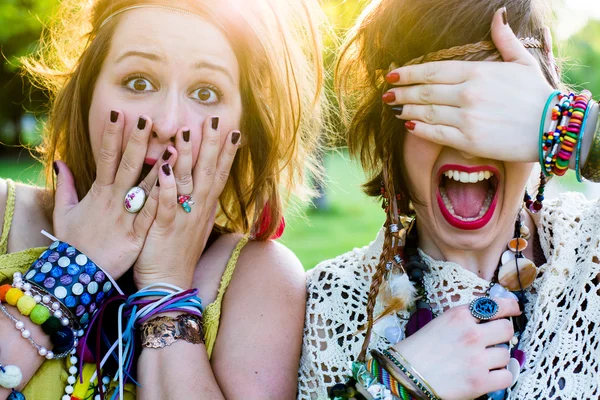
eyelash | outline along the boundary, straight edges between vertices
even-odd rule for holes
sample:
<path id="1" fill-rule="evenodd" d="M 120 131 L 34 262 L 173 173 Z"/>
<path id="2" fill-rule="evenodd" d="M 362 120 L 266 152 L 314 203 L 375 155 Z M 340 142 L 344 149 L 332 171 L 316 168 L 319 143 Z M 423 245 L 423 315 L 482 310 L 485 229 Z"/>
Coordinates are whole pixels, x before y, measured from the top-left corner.
<path id="1" fill-rule="evenodd" d="M 149 78 L 142 74 L 133 74 L 126 77 L 122 82 L 122 86 L 131 92 L 135 94 L 142 94 L 148 91 L 138 91 L 134 89 L 128 87 L 128 84 L 137 79 L 141 79 L 146 80 L 154 87 L 156 86 Z M 223 92 L 217 87 L 211 84 L 203 84 L 192 91 L 192 93 L 202 89 L 207 89 L 212 90 L 216 94 L 218 98 L 216 102 L 212 103 L 202 103 L 199 99 L 195 98 L 193 99 L 204 105 L 213 105 L 221 102 L 224 96 Z"/>

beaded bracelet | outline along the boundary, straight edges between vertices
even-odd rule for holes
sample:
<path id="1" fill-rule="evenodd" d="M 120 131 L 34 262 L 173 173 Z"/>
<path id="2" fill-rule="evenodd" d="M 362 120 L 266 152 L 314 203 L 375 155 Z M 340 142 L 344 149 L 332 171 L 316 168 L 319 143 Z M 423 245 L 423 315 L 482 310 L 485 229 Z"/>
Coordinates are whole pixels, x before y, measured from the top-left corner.
<path id="1" fill-rule="evenodd" d="M 7 400 L 25 400 L 25 396 L 20 392 L 14 389 L 21 384 L 22 380 L 22 373 L 19 367 L 12 365 L 4 365 L 0 364 L 0 386 L 7 389 L 11 389 L 11 394 L 7 398 Z"/>
<path id="2" fill-rule="evenodd" d="M 584 139 L 585 135 L 585 131 L 587 127 L 587 123 L 592 109 L 592 103 L 591 92 L 590 94 L 590 100 L 588 104 L 586 112 L 581 126 L 580 134 L 580 138 L 577 144 L 576 153 L 575 170 L 576 174 L 576 178 L 578 182 L 582 183 L 583 181 L 581 174 L 581 151 L 582 143 Z"/>
<path id="3" fill-rule="evenodd" d="M 108 275 L 90 259 L 75 248 L 66 243 L 57 240 L 32 264 L 25 276 L 26 280 L 44 290 L 60 301 L 75 317 L 80 326 L 86 327 L 91 316 L 112 292 L 113 286 Z"/>
<path id="4" fill-rule="evenodd" d="M 556 90 L 549 96 L 546 102 L 542 116 L 540 125 L 539 142 L 539 162 L 545 175 L 546 173 L 544 166 L 545 164 L 545 160 L 544 151 L 549 143 L 546 143 L 548 139 L 544 129 L 548 112 L 553 99 L 558 95 L 562 95 L 560 91 Z M 554 132 L 557 123 L 557 119 L 553 112 L 551 127 L 549 132 Z"/>
<path id="5" fill-rule="evenodd" d="M 560 150 L 557 155 L 556 161 L 553 168 L 553 172 L 558 176 L 564 175 L 569 165 L 570 159 L 577 145 L 583 122 L 591 97 L 591 93 L 586 90 L 576 97 L 572 109 L 569 121 L 564 134 L 561 138 Z"/>
<path id="6" fill-rule="evenodd" d="M 545 141 L 543 147 L 545 154 L 544 162 L 542 166 L 543 173 L 547 176 L 550 176 L 554 174 L 554 167 L 558 158 L 557 156 L 561 143 L 564 139 L 567 130 L 567 126 L 573 110 L 574 95 L 572 93 L 568 95 L 563 94 L 559 95 L 559 103 L 553 107 L 552 116 L 553 124 L 551 124 L 551 130 L 544 137 Z"/>
<path id="7" fill-rule="evenodd" d="M 599 116 L 597 123 L 596 129 L 593 137 L 589 153 L 584 167 L 581 172 L 582 176 L 586 179 L 590 181 L 600 183 L 600 118 Z"/>
<path id="8" fill-rule="evenodd" d="M 410 367 L 410 363 L 400 354 L 394 351 L 394 356 L 389 350 L 383 350 L 383 354 L 396 366 L 426 395 L 429 400 L 442 400 L 424 379 L 417 371 Z M 395 356 L 396 354 L 407 366 L 401 363 Z"/>

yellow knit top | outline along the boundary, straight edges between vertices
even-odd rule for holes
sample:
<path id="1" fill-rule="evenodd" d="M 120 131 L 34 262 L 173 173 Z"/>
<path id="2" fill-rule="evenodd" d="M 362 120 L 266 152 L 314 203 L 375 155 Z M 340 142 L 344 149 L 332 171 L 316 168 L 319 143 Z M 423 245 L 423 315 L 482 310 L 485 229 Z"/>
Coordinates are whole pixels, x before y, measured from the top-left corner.
<path id="1" fill-rule="evenodd" d="M 18 271 L 24 274 L 30 266 L 46 249 L 45 247 L 33 248 L 15 253 L 7 253 L 8 237 L 14 214 L 14 209 L 16 198 L 15 182 L 7 179 L 8 193 L 3 225 L 0 240 L 0 283 L 11 281 L 14 273 Z M 27 399 L 54 400 L 62 398 L 68 375 L 65 360 L 46 360 L 31 379 L 23 391 Z M 203 315 L 203 320 L 205 336 L 205 343 L 209 358 L 211 357 L 218 332 L 223 298 L 233 275 L 240 253 L 249 240 L 246 235 L 236 246 L 228 262 L 220 283 L 217 297 L 214 302 L 206 306 Z M 135 387 L 129 383 L 125 388 L 125 400 L 135 400 Z M 86 365 L 83 370 L 95 371 L 95 365 Z"/>

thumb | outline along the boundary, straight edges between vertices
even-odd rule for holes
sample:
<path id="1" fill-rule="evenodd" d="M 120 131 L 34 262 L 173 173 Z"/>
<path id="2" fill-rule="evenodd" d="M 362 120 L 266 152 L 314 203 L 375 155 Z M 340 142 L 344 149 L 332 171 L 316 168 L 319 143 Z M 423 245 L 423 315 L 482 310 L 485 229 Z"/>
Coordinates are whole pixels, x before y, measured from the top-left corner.
<path id="1" fill-rule="evenodd" d="M 509 24 L 506 7 L 502 7 L 494 13 L 491 32 L 493 42 L 499 51 L 505 62 L 514 62 L 525 65 L 536 65 L 536 60 L 526 49 L 515 35 Z"/>
<path id="2" fill-rule="evenodd" d="M 65 214 L 79 202 L 75 186 L 74 178 L 71 171 L 65 163 L 61 161 L 55 161 L 53 165 L 57 180 L 56 187 L 54 216 L 61 216 Z"/>

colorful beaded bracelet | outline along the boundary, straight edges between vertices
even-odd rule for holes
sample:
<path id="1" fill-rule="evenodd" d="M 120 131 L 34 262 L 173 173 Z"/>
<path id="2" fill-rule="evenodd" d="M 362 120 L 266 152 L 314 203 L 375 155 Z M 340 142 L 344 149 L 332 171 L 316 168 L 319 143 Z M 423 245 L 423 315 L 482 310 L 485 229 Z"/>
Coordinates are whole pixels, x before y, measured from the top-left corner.
<path id="1" fill-rule="evenodd" d="M 375 379 L 391 391 L 395 396 L 399 397 L 403 400 L 411 400 L 415 399 L 409 391 L 394 378 L 390 372 L 383 367 L 377 351 L 371 351 L 372 358 L 367 361 L 367 369 Z"/>
<path id="2" fill-rule="evenodd" d="M 577 181 L 581 183 L 583 180 L 581 174 L 581 151 L 582 143 L 584 139 L 588 120 L 591 113 L 592 105 L 591 92 L 590 95 L 590 99 L 582 124 L 580 134 L 580 138 L 577 144 L 576 153 L 575 169 Z"/>
<path id="3" fill-rule="evenodd" d="M 383 354 L 396 366 L 426 395 L 429 400 L 441 400 L 429 385 L 425 382 L 421 376 L 417 377 L 416 375 L 416 371 L 410 371 L 393 355 L 387 350 L 383 350 Z M 400 357 L 403 358 L 399 353 L 395 353 Z M 406 360 L 402 360 L 408 364 Z"/>
<path id="4" fill-rule="evenodd" d="M 542 114 L 540 126 L 539 141 L 539 160 L 542 170 L 547 177 L 545 166 L 545 157 L 544 152 L 548 147 L 551 144 L 548 140 L 548 135 L 544 131 L 546 120 L 550 106 L 554 98 L 561 95 L 560 91 L 556 90 L 549 96 L 547 100 Z M 551 127 L 552 128 L 548 131 L 553 133 L 557 123 L 558 118 L 553 111 Z"/>
<path id="5" fill-rule="evenodd" d="M 44 290 L 60 301 L 75 317 L 80 326 L 85 328 L 89 322 L 91 316 L 112 293 L 113 285 L 103 270 L 97 266 L 94 262 L 75 248 L 64 242 L 55 241 L 31 266 L 25 276 L 26 280 Z"/>
<path id="6" fill-rule="evenodd" d="M 569 120 L 568 125 L 564 130 L 564 134 L 561 138 L 560 149 L 557 155 L 553 168 L 554 175 L 563 176 L 567 170 L 570 162 L 571 157 L 579 140 L 579 137 L 583 123 L 584 118 L 591 98 L 591 93 L 586 90 L 575 98 Z"/>
<path id="7" fill-rule="evenodd" d="M 22 373 L 19 367 L 12 365 L 4 365 L 0 364 L 0 386 L 7 389 L 11 389 L 11 395 L 10 393 L 6 400 L 25 400 L 25 396 L 14 388 L 18 387 L 21 383 L 22 379 Z"/>

